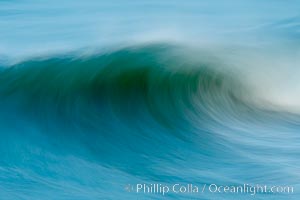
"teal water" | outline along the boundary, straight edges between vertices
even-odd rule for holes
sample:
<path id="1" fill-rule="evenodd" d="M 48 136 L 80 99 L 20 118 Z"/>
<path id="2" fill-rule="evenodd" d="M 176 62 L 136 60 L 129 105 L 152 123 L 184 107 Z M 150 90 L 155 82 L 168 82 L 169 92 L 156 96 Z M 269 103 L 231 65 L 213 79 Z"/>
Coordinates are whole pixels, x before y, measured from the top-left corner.
<path id="1" fill-rule="evenodd" d="M 300 159 L 299 71 L 299 34 L 298 3 L 294 1 L 256 1 L 205 1 L 171 2 L 117 1 L 107 2 L 89 1 L 85 2 L 53 1 L 46 3 L 31 1 L 1 1 L 0 9 L 0 199 L 24 200 L 53 199 L 63 200 L 112 199 L 299 199 Z M 249 193 L 217 193 L 208 191 L 209 184 L 236 186 L 244 185 L 293 186 L 293 194 L 264 192 L 253 195 Z M 129 192 L 125 188 L 141 184 L 159 184 L 171 186 L 177 183 L 183 185 L 192 184 L 200 187 L 207 185 L 206 191 L 197 193 L 177 193 L 159 194 L 135 192 L 134 188 Z"/>
<path id="2" fill-rule="evenodd" d="M 181 55 L 180 47 L 161 44 L 121 49 L 107 54 L 76 58 L 70 55 L 58 57 L 30 60 L 2 69 L 0 81 L 1 85 L 1 132 L 5 140 L 1 140 L 1 196 L 7 199 L 50 199 L 114 199 L 125 198 L 136 199 L 144 197 L 139 194 L 124 192 L 124 185 L 138 183 L 191 183 L 200 185 L 206 183 L 231 184 L 288 184 L 298 188 L 299 115 L 264 108 L 255 101 L 250 101 L 254 97 L 249 87 L 232 72 L 224 70 L 223 64 L 211 56 L 203 55 L 203 58 L 192 58 Z M 250 195 L 214 195 L 201 193 L 201 198 L 254 198 Z M 164 198 L 192 198 L 188 194 L 170 195 Z M 146 195 L 146 198 L 159 199 L 159 195 Z M 273 195 L 261 195 L 265 198 L 274 198 Z M 297 193 L 288 198 L 297 198 Z"/>

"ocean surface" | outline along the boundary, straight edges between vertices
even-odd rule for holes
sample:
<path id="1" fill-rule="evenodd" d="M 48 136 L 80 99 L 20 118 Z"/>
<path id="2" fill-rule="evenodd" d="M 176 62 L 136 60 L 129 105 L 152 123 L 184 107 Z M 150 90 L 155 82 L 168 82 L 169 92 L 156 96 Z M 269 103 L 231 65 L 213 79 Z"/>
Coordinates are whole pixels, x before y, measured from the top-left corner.
<path id="1" fill-rule="evenodd" d="M 163 199 L 300 199 L 300 2 L 295 0 L 213 1 L 98 1 L 94 0 L 80 1 L 55 0 L 51 1 L 15 0 L 1 0 L 0 6 L 0 200 L 30 200 Z M 224 192 L 226 186 L 232 189 L 239 186 L 248 188 L 247 192 Z M 266 191 L 253 191 L 257 185 L 267 187 Z M 162 187 L 169 188 L 168 192 L 162 193 Z M 181 186 L 187 190 L 178 191 Z"/>

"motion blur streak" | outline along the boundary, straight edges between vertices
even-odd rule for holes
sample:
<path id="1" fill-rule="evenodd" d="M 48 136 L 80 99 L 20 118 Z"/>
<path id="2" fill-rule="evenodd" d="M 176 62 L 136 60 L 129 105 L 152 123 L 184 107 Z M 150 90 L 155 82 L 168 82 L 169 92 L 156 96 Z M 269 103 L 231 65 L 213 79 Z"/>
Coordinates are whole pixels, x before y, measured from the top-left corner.
<path id="1" fill-rule="evenodd" d="M 24 1 L 0 1 L 0 4 L 0 164 L 0 199 L 24 200 L 140 199 L 157 199 L 161 197 L 154 194 L 137 194 L 123 189 L 129 184 L 186 184 L 202 185 L 206 184 L 229 185 L 257 184 L 266 185 L 288 185 L 294 188 L 294 194 L 256 194 L 255 199 L 300 199 L 300 136 L 299 27 L 299 3 L 293 1 L 253 1 L 188 1 L 183 3 L 178 1 L 114 1 L 104 3 L 100 1 L 73 2 L 67 1 L 53 1 L 43 4 L 32 0 Z M 253 199 L 252 195 L 240 194 L 212 194 L 208 193 L 194 194 L 166 194 L 163 199 Z"/>

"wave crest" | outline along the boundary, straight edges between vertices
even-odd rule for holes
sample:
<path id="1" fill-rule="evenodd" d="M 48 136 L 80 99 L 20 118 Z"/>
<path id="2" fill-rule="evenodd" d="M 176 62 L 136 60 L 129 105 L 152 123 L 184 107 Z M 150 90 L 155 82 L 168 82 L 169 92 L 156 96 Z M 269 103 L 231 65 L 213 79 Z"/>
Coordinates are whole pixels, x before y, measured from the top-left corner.
<path id="1" fill-rule="evenodd" d="M 109 118 L 117 117 L 128 122 L 142 119 L 146 115 L 161 124 L 170 128 L 179 124 L 183 121 L 189 122 L 195 119 L 216 118 L 225 111 L 235 110 L 238 105 L 244 104 L 244 96 L 247 90 L 238 79 L 228 72 L 222 63 L 214 60 L 212 56 L 202 55 L 193 58 L 182 55 L 178 47 L 162 45 L 126 48 L 110 53 L 76 58 L 69 56 L 27 61 L 10 67 L 1 72 L 1 96 L 7 98 L 14 96 L 23 99 L 17 107 L 29 112 L 33 115 L 47 115 L 48 120 L 58 119 L 69 120 L 75 120 L 81 122 L 96 123 L 105 116 Z"/>

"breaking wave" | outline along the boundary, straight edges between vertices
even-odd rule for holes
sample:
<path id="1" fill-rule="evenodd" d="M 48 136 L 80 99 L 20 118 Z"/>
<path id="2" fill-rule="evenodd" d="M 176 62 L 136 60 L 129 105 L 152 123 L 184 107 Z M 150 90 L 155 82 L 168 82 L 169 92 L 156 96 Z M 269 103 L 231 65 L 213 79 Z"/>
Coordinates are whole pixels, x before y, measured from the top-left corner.
<path id="1" fill-rule="evenodd" d="M 136 198 L 135 194 L 124 192 L 123 186 L 129 183 L 172 183 L 176 182 L 201 184 L 208 183 L 240 184 L 247 183 L 281 184 L 288 183 L 299 187 L 299 141 L 300 119 L 298 115 L 287 112 L 273 110 L 264 106 L 266 102 L 261 102 L 253 89 L 244 81 L 240 71 L 234 69 L 216 55 L 205 52 L 186 53 L 187 49 L 179 46 L 162 44 L 130 47 L 86 56 L 74 54 L 32 59 L 10 66 L 3 66 L 0 71 L 0 112 L 1 153 L 0 170 L 1 196 L 7 199 L 53 199 L 53 194 L 57 195 L 55 199 L 94 199 L 98 197 L 130 199 Z M 181 194 L 175 197 L 182 198 L 192 197 Z M 211 198 L 210 194 L 204 194 L 204 198 Z M 230 198 L 242 198 L 238 194 Z M 158 197 L 149 195 L 149 199 Z M 12 192 L 17 187 L 18 191 Z"/>

